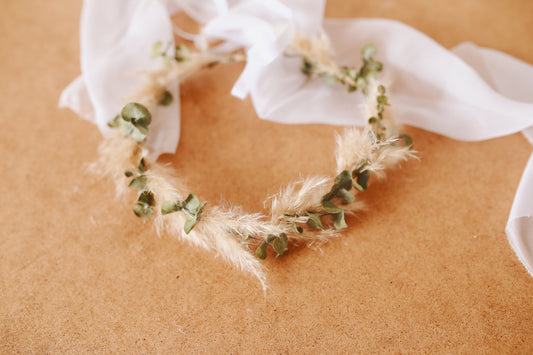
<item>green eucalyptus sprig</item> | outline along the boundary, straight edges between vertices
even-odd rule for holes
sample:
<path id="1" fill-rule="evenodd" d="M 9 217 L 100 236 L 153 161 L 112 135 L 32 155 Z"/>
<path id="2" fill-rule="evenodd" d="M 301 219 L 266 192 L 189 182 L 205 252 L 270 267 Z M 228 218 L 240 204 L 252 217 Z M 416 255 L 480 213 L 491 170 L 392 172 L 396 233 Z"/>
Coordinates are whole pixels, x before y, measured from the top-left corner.
<path id="1" fill-rule="evenodd" d="M 255 252 L 256 256 L 261 259 L 265 259 L 267 256 L 267 247 L 270 245 L 277 254 L 276 257 L 283 255 L 288 249 L 288 238 L 286 233 L 280 233 L 279 235 L 269 234 L 265 240 L 258 240 L 262 242 L 258 247 Z"/>
<path id="2" fill-rule="evenodd" d="M 177 62 L 182 62 L 187 61 L 191 59 L 191 54 L 189 50 L 186 46 L 182 44 L 175 46 L 173 55 L 170 51 L 172 45 L 170 42 L 165 45 L 162 41 L 156 41 L 152 46 L 150 53 L 150 58 L 154 59 L 160 57 L 164 59 L 166 63 L 170 64 L 174 60 Z"/>
<path id="3" fill-rule="evenodd" d="M 174 62 L 178 64 L 191 61 L 198 60 L 202 62 L 200 69 L 213 67 L 220 64 L 225 64 L 246 61 L 246 56 L 238 53 L 225 56 L 214 56 L 203 52 L 199 53 L 192 53 L 185 45 L 181 44 L 175 46 L 174 54 L 171 54 L 170 50 L 171 44 L 168 42 L 166 46 L 160 41 L 154 43 L 150 52 L 150 57 L 154 59 L 161 56 L 168 65 Z"/>
<path id="4" fill-rule="evenodd" d="M 333 226 L 337 229 L 347 228 L 345 217 L 345 209 L 339 206 L 352 204 L 355 199 L 352 189 L 362 192 L 368 188 L 368 184 L 371 174 L 368 161 L 363 161 L 354 170 L 344 170 L 335 178 L 334 183 L 329 192 L 322 197 L 321 204 L 324 212 L 306 211 L 306 223 L 311 229 L 323 230 L 322 216 L 332 216 Z M 323 78 L 328 83 L 340 83 L 347 86 L 349 92 L 354 92 L 359 88 L 364 94 L 368 94 L 369 84 L 383 68 L 382 64 L 374 59 L 376 48 L 370 44 L 363 47 L 361 51 L 363 66 L 358 70 L 346 67 L 341 68 L 340 72 L 332 72 L 321 67 L 319 63 L 302 56 L 301 72 L 308 76 L 316 75 Z M 394 144 L 398 139 L 387 138 L 386 127 L 383 122 L 385 109 L 389 104 L 384 85 L 379 85 L 377 89 L 376 106 L 377 115 L 369 118 L 368 122 L 372 139 L 375 143 L 375 149 L 382 149 L 389 144 Z M 299 218 L 304 216 L 284 214 L 285 221 L 291 225 L 295 233 L 303 233 L 303 228 L 297 225 Z M 266 258 L 267 245 L 271 245 L 269 239 L 262 242 L 256 250 L 256 255 L 261 258 Z M 405 146 L 412 147 L 412 139 L 407 135 L 402 134 L 397 138 L 404 138 Z M 271 238 L 277 237 L 272 234 Z M 282 254 L 278 252 L 278 256 Z"/>
<path id="5" fill-rule="evenodd" d="M 124 137 L 130 137 L 138 143 L 144 142 L 150 130 L 149 125 L 151 122 L 151 115 L 148 109 L 141 104 L 132 102 L 124 106 L 120 115 L 115 116 L 108 124 L 109 127 L 116 128 L 120 128 Z M 132 177 L 128 187 L 138 190 L 138 199 L 133 209 L 134 213 L 138 216 L 148 218 L 154 214 L 154 208 L 156 204 L 154 193 L 149 189 L 148 182 L 148 178 L 145 172 L 149 169 L 145 159 L 142 157 L 136 169 L 129 169 L 124 172 L 125 176 L 129 178 Z M 164 202 L 161 209 L 161 214 L 163 215 L 183 210 L 187 217 L 184 229 L 187 234 L 193 229 L 200 219 L 205 203 L 200 203 L 199 199 L 191 193 L 184 202 L 179 201 L 175 202 L 169 201 Z"/>
<path id="6" fill-rule="evenodd" d="M 149 126 L 151 122 L 151 115 L 148 109 L 141 104 L 132 102 L 125 105 L 121 111 L 120 115 L 115 116 L 108 124 L 109 127 L 120 129 L 124 137 L 129 137 L 138 143 L 144 142 L 150 130 Z M 155 200 L 154 194 L 149 190 L 148 183 L 148 179 L 145 173 L 148 169 L 145 158 L 141 158 L 139 163 L 136 169 L 127 169 L 124 173 L 127 178 L 133 177 L 128 186 L 138 191 L 138 199 L 133 208 L 133 212 L 139 217 L 143 217 L 148 218 L 152 216 L 154 212 Z"/>
<path id="7" fill-rule="evenodd" d="M 144 174 L 148 168 L 144 158 L 141 158 L 140 162 L 136 170 L 126 170 L 124 173 L 126 177 L 133 177 L 129 183 L 128 187 L 138 190 L 138 199 L 136 203 L 133 208 L 134 213 L 139 217 L 143 217 L 148 218 L 152 216 L 154 212 L 155 200 L 153 192 L 149 190 L 148 181 L 148 177 Z"/>
<path id="8" fill-rule="evenodd" d="M 197 196 L 193 194 L 189 194 L 187 198 L 183 201 L 165 201 L 162 205 L 161 210 L 161 214 L 165 215 L 176 212 L 182 211 L 186 214 L 187 219 L 184 225 L 184 230 L 186 234 L 189 234 L 199 221 L 200 221 L 203 209 L 204 209 L 205 203 L 201 203 Z"/>
<path id="9" fill-rule="evenodd" d="M 120 128 L 123 136 L 126 137 L 130 137 L 137 142 L 143 142 L 150 131 L 149 126 L 151 122 L 151 115 L 148 109 L 139 103 L 131 102 L 124 106 L 120 114 L 115 116 L 108 124 L 109 127 L 114 128 Z"/>
<path id="10" fill-rule="evenodd" d="M 302 57 L 302 63 L 300 69 L 302 73 L 308 76 L 316 75 L 324 79 L 324 81 L 330 84 L 339 83 L 346 85 L 348 92 L 353 92 L 359 89 L 365 94 L 367 94 L 370 80 L 376 78 L 378 73 L 382 71 L 383 67 L 382 63 L 373 58 L 377 51 L 374 45 L 368 44 L 361 49 L 362 60 L 363 64 L 359 70 L 346 66 L 340 68 L 340 70 L 332 71 L 331 68 L 324 68 L 319 62 L 307 57 Z M 289 52 L 286 56 L 292 56 Z"/>

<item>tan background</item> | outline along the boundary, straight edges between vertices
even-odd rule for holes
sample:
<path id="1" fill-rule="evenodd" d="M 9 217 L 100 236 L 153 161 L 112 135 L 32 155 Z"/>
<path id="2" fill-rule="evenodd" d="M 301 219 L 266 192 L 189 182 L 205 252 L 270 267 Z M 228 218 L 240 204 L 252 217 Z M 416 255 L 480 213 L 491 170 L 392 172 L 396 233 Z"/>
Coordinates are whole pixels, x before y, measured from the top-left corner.
<path id="1" fill-rule="evenodd" d="M 257 281 L 234 270 L 212 254 L 191 247 L 168 236 L 158 238 L 149 225 L 131 214 L 131 201 L 114 201 L 112 182 L 96 179 L 85 170 L 86 163 L 94 160 L 101 136 L 94 126 L 56 107 L 60 90 L 79 74 L 78 26 L 81 1 L 59 1 L 1 0 L 0 23 L 0 154 L 1 158 L 0 269 L 0 353 L 118 352 L 163 353 L 188 352 L 267 353 L 380 352 L 478 353 L 487 352 L 526 353 L 533 350 L 533 281 L 513 253 L 503 231 L 518 182 L 532 147 L 519 134 L 480 143 L 459 142 L 409 127 L 422 160 L 409 162 L 363 195 L 372 210 L 348 221 L 351 226 L 345 236 L 326 245 L 321 251 L 298 249 L 279 259 L 266 259 L 270 289 L 265 298 Z M 334 165 L 332 157 L 333 134 L 340 129 L 326 126 L 284 126 L 258 120 L 249 100 L 241 102 L 228 93 L 241 68 L 240 64 L 203 73 L 182 87 L 182 138 L 178 154 L 161 159 L 174 165 L 202 199 L 212 202 L 231 201 L 250 211 L 261 211 L 264 198 L 300 175 L 315 173 L 331 174 Z M 533 63 L 533 2 L 526 0 L 457 0 L 442 2 L 419 0 L 330 1 L 326 10 L 329 17 L 381 17 L 399 19 L 431 36 L 447 47 L 468 40 L 504 51 Z"/>

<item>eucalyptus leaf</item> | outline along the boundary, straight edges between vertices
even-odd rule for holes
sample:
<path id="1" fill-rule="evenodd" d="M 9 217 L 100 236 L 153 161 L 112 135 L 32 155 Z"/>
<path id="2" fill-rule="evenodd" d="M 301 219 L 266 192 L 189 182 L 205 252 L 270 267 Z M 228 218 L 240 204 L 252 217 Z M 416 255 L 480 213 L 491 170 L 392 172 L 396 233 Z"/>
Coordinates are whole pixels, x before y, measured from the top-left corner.
<path id="1" fill-rule="evenodd" d="M 182 207 L 188 218 L 185 224 L 184 230 L 188 234 L 197 223 L 200 219 L 201 213 L 205 205 L 201 203 L 199 199 L 193 194 L 189 194 L 185 201 L 183 202 Z"/>
<path id="2" fill-rule="evenodd" d="M 358 173 L 357 176 L 357 182 L 362 188 L 366 190 L 370 176 L 370 172 L 369 170 L 365 170 L 363 171 Z"/>
<path id="3" fill-rule="evenodd" d="M 107 125 L 112 128 L 116 128 L 120 126 L 120 116 L 118 115 L 116 115 L 113 119 L 108 122 Z"/>
<path id="4" fill-rule="evenodd" d="M 138 168 L 139 172 L 143 173 L 144 172 L 147 170 L 146 162 L 144 158 L 145 157 L 141 158 L 140 162 L 138 166 Z"/>
<path id="5" fill-rule="evenodd" d="M 400 136 L 404 141 L 406 147 L 412 148 L 413 146 L 413 142 L 412 138 L 408 135 L 407 134 L 403 134 Z"/>
<path id="6" fill-rule="evenodd" d="M 148 206 L 148 205 L 141 202 L 138 202 L 133 208 L 134 213 L 139 217 L 143 217 L 147 218 L 152 216 L 154 211 L 153 209 Z"/>
<path id="7" fill-rule="evenodd" d="M 193 194 L 189 194 L 183 204 L 183 208 L 185 209 L 193 215 L 196 215 L 201 207 L 202 207 L 202 205 L 199 199 Z"/>
<path id="8" fill-rule="evenodd" d="M 170 105 L 172 103 L 173 99 L 173 97 L 171 93 L 167 90 L 166 90 L 163 95 L 159 102 L 159 105 L 166 106 Z"/>
<path id="9" fill-rule="evenodd" d="M 267 237 L 267 243 L 269 243 L 276 239 L 278 236 L 273 234 L 269 234 Z"/>
<path id="10" fill-rule="evenodd" d="M 189 58 L 190 60 L 190 52 L 188 48 L 184 45 L 180 44 L 181 45 L 176 46 L 175 51 L 175 55 L 174 57 L 177 62 L 183 62 L 188 60 Z"/>
<path id="11" fill-rule="evenodd" d="M 121 132 L 124 137 L 130 136 L 135 128 L 131 123 L 127 121 L 123 121 L 121 125 Z"/>
<path id="12" fill-rule="evenodd" d="M 186 234 L 189 234 L 197 223 L 198 221 L 197 217 L 195 216 L 188 216 L 188 217 L 184 225 L 184 230 Z"/>
<path id="13" fill-rule="evenodd" d="M 321 221 L 320 216 L 320 214 L 311 212 L 307 212 L 307 215 L 309 218 L 307 222 L 307 225 L 315 229 L 323 230 L 324 228 Z"/>
<path id="14" fill-rule="evenodd" d="M 357 78 L 357 73 L 355 69 L 347 68 L 343 69 L 343 71 L 347 76 L 348 76 L 355 80 L 356 76 Z"/>
<path id="15" fill-rule="evenodd" d="M 342 212 L 334 214 L 333 217 L 333 224 L 336 229 L 342 229 L 347 228 L 347 225 L 344 218 L 344 211 L 342 211 Z"/>
<path id="16" fill-rule="evenodd" d="M 276 238 L 273 242 L 273 248 L 277 253 L 277 257 L 281 256 L 286 250 L 287 252 L 288 239 L 286 234 L 285 233 L 281 233 L 278 238 Z"/>
<path id="17" fill-rule="evenodd" d="M 303 228 L 299 226 L 296 225 L 296 223 L 293 223 L 293 230 L 297 233 L 303 233 Z"/>
<path id="18" fill-rule="evenodd" d="M 354 195 L 349 191 L 345 189 L 341 188 L 342 189 L 337 190 L 336 197 L 338 197 L 342 199 L 342 203 L 345 205 L 353 203 L 355 199 Z"/>
<path id="19" fill-rule="evenodd" d="M 121 113 L 122 118 L 127 122 L 131 122 L 134 126 L 147 128 L 151 121 L 151 115 L 147 108 L 141 104 L 132 102 L 125 105 L 122 110 Z"/>
<path id="20" fill-rule="evenodd" d="M 148 204 L 150 206 L 154 206 L 155 204 L 155 198 L 153 192 L 146 190 L 147 191 L 142 191 L 140 195 L 139 196 L 138 201 L 141 202 Z"/>
<path id="21" fill-rule="evenodd" d="M 124 175 L 127 177 L 132 177 L 134 174 L 135 173 L 131 170 L 125 170 Z"/>
<path id="22" fill-rule="evenodd" d="M 363 59 L 368 60 L 374 55 L 375 55 L 377 51 L 376 47 L 372 44 L 367 44 L 362 47 L 361 52 Z"/>
<path id="23" fill-rule="evenodd" d="M 137 142 L 143 142 L 146 138 L 149 132 L 150 131 L 146 128 L 141 126 L 133 126 L 133 128 L 130 134 L 131 138 L 135 140 Z"/>
<path id="24" fill-rule="evenodd" d="M 339 207 L 338 207 L 330 201 L 326 200 L 322 202 L 322 205 L 325 211 L 333 214 L 343 212 L 343 209 Z"/>
<path id="25" fill-rule="evenodd" d="M 376 100 L 379 105 L 388 105 L 388 97 L 383 95 L 379 95 L 381 96 L 377 96 Z"/>
<path id="26" fill-rule="evenodd" d="M 180 211 L 182 208 L 180 204 L 176 202 L 170 201 L 166 201 L 162 204 L 161 209 L 161 214 L 164 215 Z"/>
<path id="27" fill-rule="evenodd" d="M 365 190 L 364 188 L 355 181 L 353 181 L 353 184 L 354 188 L 361 192 Z"/>
<path id="28" fill-rule="evenodd" d="M 265 242 L 264 242 L 260 244 L 260 245 L 256 250 L 255 252 L 256 256 L 260 259 L 265 259 L 267 256 L 267 245 L 269 245 Z"/>
<path id="29" fill-rule="evenodd" d="M 145 175 L 140 175 L 132 180 L 129 185 L 130 188 L 138 189 L 139 190 L 143 190 L 146 188 L 147 182 L 147 176 Z"/>
<path id="30" fill-rule="evenodd" d="M 302 73 L 309 76 L 313 73 L 314 65 L 308 59 L 304 58 L 302 58 L 302 63 L 300 69 Z"/>
<path id="31" fill-rule="evenodd" d="M 364 92 L 366 92 L 367 83 L 365 78 L 361 77 L 358 77 L 356 80 L 356 85 Z"/>
<path id="32" fill-rule="evenodd" d="M 346 170 L 344 170 L 335 178 L 334 185 L 339 188 L 345 189 L 349 191 L 352 187 L 352 175 L 350 171 Z"/>

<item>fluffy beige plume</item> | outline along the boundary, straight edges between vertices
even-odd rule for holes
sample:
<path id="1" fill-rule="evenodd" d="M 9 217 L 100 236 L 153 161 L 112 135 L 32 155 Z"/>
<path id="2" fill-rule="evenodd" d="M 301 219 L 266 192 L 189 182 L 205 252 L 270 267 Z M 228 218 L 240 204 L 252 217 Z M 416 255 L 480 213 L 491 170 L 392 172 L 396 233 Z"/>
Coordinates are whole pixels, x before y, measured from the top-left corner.
<path id="1" fill-rule="evenodd" d="M 308 36 L 300 32 L 296 32 L 291 42 L 287 48 L 286 53 L 291 56 L 295 56 L 305 58 L 312 59 L 313 63 L 317 66 L 317 71 L 320 72 L 336 74 L 340 74 L 340 70 L 338 66 L 332 58 L 332 51 L 328 37 L 323 34 L 319 36 L 313 37 Z"/>
<path id="2" fill-rule="evenodd" d="M 209 220 L 200 222 L 191 233 L 194 239 L 200 238 L 205 240 L 208 244 L 210 249 L 217 252 L 225 261 L 230 263 L 240 270 L 251 274 L 259 280 L 264 290 L 267 288 L 264 268 L 260 261 L 239 241 L 235 239 L 235 236 L 228 232 L 223 224 L 216 223 L 212 223 Z"/>
<path id="3" fill-rule="evenodd" d="M 337 229 L 331 228 L 320 230 L 308 228 L 303 228 L 303 233 L 296 233 L 294 230 L 294 222 L 301 226 L 305 226 L 309 218 L 306 214 L 307 211 L 318 213 L 323 213 L 325 212 L 322 206 L 322 197 L 331 190 L 332 180 L 333 179 L 319 176 L 312 176 L 292 183 L 269 198 L 271 214 L 271 220 L 273 224 L 277 224 L 282 231 L 288 235 L 289 240 L 297 243 L 301 242 L 305 243 L 309 246 L 319 246 L 330 239 L 341 235 Z M 345 207 L 347 212 L 353 213 L 362 210 L 365 206 L 363 202 L 359 201 L 355 202 Z"/>
<path id="4" fill-rule="evenodd" d="M 250 236 L 259 237 L 266 236 L 269 234 L 279 234 L 285 231 L 277 225 L 265 221 L 265 216 L 257 213 L 253 214 L 246 214 L 237 208 L 222 208 L 217 206 L 212 208 L 208 211 L 207 218 L 208 222 L 226 226 L 225 229 L 230 232 L 243 238 Z"/>
<path id="5" fill-rule="evenodd" d="M 127 179 L 124 174 L 124 171 L 136 167 L 139 163 L 142 150 L 136 142 L 130 139 L 126 139 L 119 133 L 103 140 L 98 147 L 98 157 L 97 161 L 89 165 L 88 169 L 92 172 L 96 172 L 100 175 L 111 177 L 116 185 L 116 191 L 117 197 L 123 195 L 128 189 Z"/>
<path id="6" fill-rule="evenodd" d="M 294 215 L 305 216 L 307 211 L 317 211 L 321 209 L 321 199 L 329 190 L 331 186 L 331 179 L 326 177 L 312 176 L 292 183 L 280 190 L 280 192 L 270 197 L 271 205 L 271 221 L 276 222 L 285 219 L 285 215 Z M 307 219 L 302 221 L 305 223 Z"/>
<path id="7" fill-rule="evenodd" d="M 376 177 L 381 178 L 385 178 L 385 170 L 389 169 L 394 167 L 400 163 L 409 159 L 410 158 L 416 158 L 415 152 L 408 147 L 404 147 L 389 145 L 377 150 L 373 155 L 368 165 L 367 169 L 374 173 L 375 173 Z"/>
<path id="8" fill-rule="evenodd" d="M 393 137 L 384 142 L 380 142 L 373 138 L 372 131 L 371 133 L 368 127 L 360 131 L 355 128 L 347 128 L 342 135 L 337 136 L 337 148 L 336 153 L 337 173 L 347 170 L 352 171 L 366 161 L 367 165 L 365 169 L 375 173 L 378 178 L 382 178 L 386 169 L 393 168 L 398 164 L 411 158 L 416 158 L 415 152 L 408 147 L 393 145 L 398 139 Z"/>
<path id="9" fill-rule="evenodd" d="M 356 169 L 362 162 L 370 160 L 372 157 L 374 149 L 376 148 L 374 140 L 368 126 L 366 126 L 362 131 L 354 127 L 348 128 L 345 129 L 342 135 L 336 135 L 336 150 L 335 154 L 337 169 L 337 174 L 345 170 L 352 171 Z"/>
<path id="10" fill-rule="evenodd" d="M 184 226 L 186 219 L 184 213 L 180 212 L 164 215 L 160 213 L 162 203 L 166 201 L 182 201 L 188 196 L 187 190 L 174 175 L 172 169 L 156 163 L 150 166 L 146 173 L 149 189 L 153 192 L 156 202 L 155 225 L 158 232 L 176 236 L 194 245 L 208 250 L 217 252 L 226 261 L 243 271 L 248 272 L 258 278 L 264 288 L 266 287 L 264 270 L 260 262 L 249 250 L 245 245 L 241 244 L 239 235 L 246 235 L 254 233 L 263 233 L 268 230 L 274 230 L 261 220 L 261 215 L 243 215 L 228 211 L 224 211 L 217 207 L 206 206 L 202 214 L 199 222 L 189 234 L 184 233 Z M 238 230 L 239 236 L 234 232 Z"/>
<path id="11" fill-rule="evenodd" d="M 362 131 L 352 128 L 346 129 L 342 135 L 336 137 L 337 147 L 336 153 L 337 173 L 346 170 L 352 171 L 364 162 L 369 163 L 365 169 L 375 173 L 378 178 L 384 178 L 386 169 L 392 168 L 401 162 L 412 158 L 416 158 L 415 151 L 407 147 L 394 145 L 398 140 L 401 133 L 400 128 L 393 119 L 388 110 L 384 110 L 382 124 L 386 127 L 385 131 L 388 138 L 384 141 L 378 141 L 374 133 L 368 124 Z M 377 98 L 380 94 L 378 88 L 381 83 L 374 79 L 370 79 L 368 85 L 362 112 L 365 117 L 378 117 Z"/>
<path id="12" fill-rule="evenodd" d="M 264 288 L 266 288 L 266 279 L 263 266 L 260 261 L 250 251 L 245 244 L 241 243 L 240 238 L 231 232 L 229 230 L 224 216 L 220 216 L 216 208 L 208 208 L 206 205 L 206 209 L 202 214 L 200 221 L 190 233 L 186 234 L 183 229 L 186 219 L 183 213 L 174 213 L 163 216 L 158 212 L 156 218 L 159 225 L 159 230 L 163 230 L 170 235 L 176 236 L 196 246 L 215 252 L 228 262 L 240 270 L 251 274 L 259 280 Z"/>
<path id="13" fill-rule="evenodd" d="M 147 183 L 154 196 L 156 203 L 155 207 L 156 211 L 155 218 L 155 225 L 159 234 L 161 234 L 165 228 L 165 221 L 167 220 L 160 212 L 163 202 L 168 201 L 184 201 L 188 195 L 188 191 L 185 185 L 175 176 L 175 172 L 173 168 L 156 163 L 153 164 L 150 164 L 148 169 L 145 173 L 148 179 Z M 182 222 L 185 223 L 185 217 Z"/>

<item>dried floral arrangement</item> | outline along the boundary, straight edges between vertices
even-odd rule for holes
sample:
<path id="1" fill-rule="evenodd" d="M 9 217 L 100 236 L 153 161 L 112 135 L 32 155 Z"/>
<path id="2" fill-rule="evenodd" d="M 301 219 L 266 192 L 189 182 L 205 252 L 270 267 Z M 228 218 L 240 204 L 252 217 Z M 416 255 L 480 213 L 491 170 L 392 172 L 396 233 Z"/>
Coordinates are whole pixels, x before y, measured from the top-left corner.
<path id="1" fill-rule="evenodd" d="M 133 207 L 136 216 L 153 219 L 158 232 L 177 236 L 197 246 L 216 252 L 234 266 L 257 277 L 264 288 L 266 284 L 264 269 L 259 259 L 265 259 L 271 248 L 278 257 L 287 251 L 290 245 L 301 243 L 317 245 L 339 235 L 341 230 L 347 227 L 345 215 L 362 209 L 363 205 L 357 198 L 359 193 L 367 189 L 370 177 L 382 178 L 385 171 L 414 156 L 411 137 L 403 134 L 386 109 L 389 103 L 385 87 L 379 83 L 377 76 L 383 65 L 374 59 L 376 49 L 372 44 L 362 47 L 362 66 L 358 69 L 338 66 L 331 56 L 328 43 L 324 38 L 312 38 L 297 34 L 285 52 L 287 56 L 301 58 L 301 72 L 310 78 L 319 77 L 329 84 L 344 85 L 349 92 L 361 91 L 365 96 L 365 109 L 368 120 L 364 129 L 348 128 L 336 139 L 336 177 L 310 176 L 290 184 L 268 199 L 270 210 L 269 216 L 256 213 L 245 213 L 237 208 L 224 208 L 205 203 L 177 178 L 172 168 L 148 160 L 148 152 L 143 143 L 150 132 L 151 115 L 149 109 L 155 105 L 168 105 L 174 99 L 167 89 L 172 83 L 187 80 L 197 71 L 217 65 L 246 60 L 243 54 L 216 56 L 205 51 L 193 52 L 183 45 L 173 48 L 160 42 L 153 44 L 152 57 L 163 57 L 166 63 L 163 69 L 147 73 L 148 81 L 114 119 L 109 122 L 109 126 L 117 129 L 117 133 L 100 144 L 98 160 L 93 168 L 113 178 L 120 194 L 130 188 L 138 190 L 138 198 Z"/>

